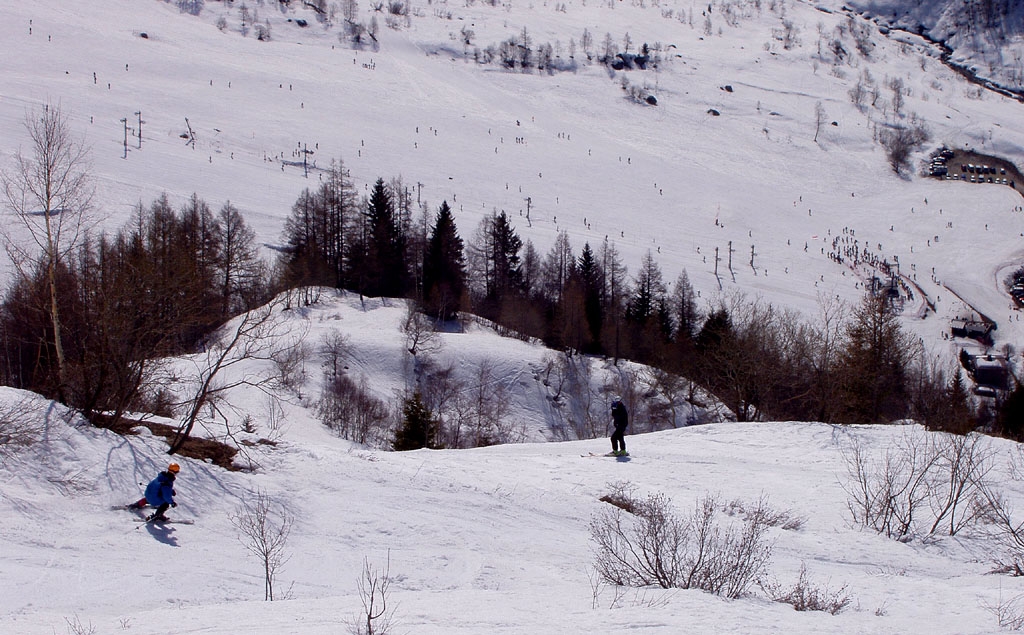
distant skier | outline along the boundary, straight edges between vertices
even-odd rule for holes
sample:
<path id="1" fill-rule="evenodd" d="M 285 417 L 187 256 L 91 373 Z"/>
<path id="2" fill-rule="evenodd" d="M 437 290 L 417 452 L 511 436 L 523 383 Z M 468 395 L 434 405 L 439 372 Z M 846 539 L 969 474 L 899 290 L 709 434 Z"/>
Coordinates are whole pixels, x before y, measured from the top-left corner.
<path id="1" fill-rule="evenodd" d="M 173 486 L 180 467 L 177 463 L 170 463 L 166 471 L 160 472 L 147 486 L 144 497 L 127 507 L 142 510 L 148 505 L 156 507 L 156 511 L 147 517 L 146 521 L 165 521 L 169 519 L 164 515 L 168 507 L 176 507 L 177 503 L 173 499 L 176 493 Z"/>
<path id="2" fill-rule="evenodd" d="M 616 456 L 626 456 L 627 454 L 624 439 L 624 433 L 628 425 L 628 413 L 619 396 L 614 396 L 611 406 L 611 413 L 615 430 L 611 436 L 612 454 Z"/>

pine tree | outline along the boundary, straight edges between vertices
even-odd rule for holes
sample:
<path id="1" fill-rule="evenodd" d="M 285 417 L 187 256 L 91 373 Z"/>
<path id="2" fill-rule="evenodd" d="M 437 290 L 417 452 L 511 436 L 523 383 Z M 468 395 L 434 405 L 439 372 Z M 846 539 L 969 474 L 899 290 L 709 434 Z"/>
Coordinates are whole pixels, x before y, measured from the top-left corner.
<path id="1" fill-rule="evenodd" d="M 363 291 L 368 295 L 387 297 L 402 297 L 407 290 L 408 272 L 406 260 L 405 237 L 395 211 L 395 207 L 391 194 L 381 178 L 378 178 L 371 193 L 366 212 L 367 227 L 365 283 Z"/>
<path id="2" fill-rule="evenodd" d="M 1003 435 L 1018 442 L 1024 440 L 1024 384 L 1017 384 L 1016 388 L 1012 391 L 1002 404 L 998 412 L 998 422 Z"/>
<path id="3" fill-rule="evenodd" d="M 399 451 L 411 450 L 423 448 L 437 448 L 437 438 L 438 424 L 427 406 L 423 402 L 420 394 L 417 390 L 412 396 L 406 398 L 403 408 L 403 423 L 401 428 L 397 431 L 393 445 L 394 450 Z"/>
<path id="4" fill-rule="evenodd" d="M 423 287 L 424 309 L 426 313 L 442 320 L 454 319 L 462 307 L 466 277 L 462 238 L 458 234 L 451 210 L 446 201 L 440 207 L 428 242 L 423 274 Z"/>
<path id="5" fill-rule="evenodd" d="M 945 408 L 946 430 L 957 433 L 965 434 L 973 430 L 975 426 L 975 415 L 971 400 L 961 370 L 958 368 L 956 373 L 950 382 L 945 394 L 947 403 Z"/>
<path id="6" fill-rule="evenodd" d="M 579 258 L 576 269 L 578 278 L 581 284 L 584 298 L 584 311 L 589 331 L 589 336 L 586 341 L 591 342 L 585 351 L 595 353 L 600 351 L 600 337 L 603 319 L 601 302 L 602 288 L 602 272 L 589 243 L 586 243 Z"/>
<path id="7" fill-rule="evenodd" d="M 477 312 L 491 319 L 498 319 L 506 299 L 517 300 L 524 290 L 523 273 L 520 252 L 523 244 L 504 211 L 484 218 L 479 226 L 473 248 L 474 276 L 476 280 L 475 289 L 479 303 Z"/>

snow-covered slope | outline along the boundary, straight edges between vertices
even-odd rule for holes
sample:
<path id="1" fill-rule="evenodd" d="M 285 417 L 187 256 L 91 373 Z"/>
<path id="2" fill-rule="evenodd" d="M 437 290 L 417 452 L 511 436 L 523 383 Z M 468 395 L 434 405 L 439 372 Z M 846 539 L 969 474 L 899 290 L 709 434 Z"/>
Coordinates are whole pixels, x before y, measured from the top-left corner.
<path id="1" fill-rule="evenodd" d="M 997 631 L 997 616 L 989 610 L 1017 596 L 1017 579 L 988 574 L 1000 552 L 993 541 L 941 538 L 900 543 L 848 526 L 842 451 L 858 438 L 870 452 L 885 446 L 914 428 L 841 428 L 812 423 L 720 424 L 628 437 L 632 461 L 580 455 L 605 449 L 606 441 L 508 445 L 468 451 L 372 452 L 324 435 L 313 420 L 292 418 L 286 437 L 273 449 L 260 450 L 258 473 L 230 472 L 186 458 L 176 486 L 180 505 L 170 515 L 196 519 L 193 525 L 140 526 L 128 512 L 107 509 L 137 497 L 142 483 L 165 465 L 160 443 L 148 436 L 126 437 L 65 421 L 60 409 L 41 403 L 47 429 L 39 446 L 5 458 L 0 468 L 0 538 L 4 543 L 0 569 L 0 632 L 25 634 L 71 632 L 68 621 L 101 633 L 343 633 L 361 609 L 357 583 L 366 560 L 375 570 L 390 563 L 391 601 L 400 633 L 613 633 L 632 628 L 653 633 L 913 633 L 976 633 Z M 802 564 L 815 588 L 844 589 L 852 604 L 838 615 L 800 611 L 758 597 L 729 601 L 698 591 L 629 590 L 623 595 L 595 582 L 588 524 L 603 504 L 596 499 L 627 482 L 638 494 L 665 493 L 683 514 L 708 493 L 748 504 L 766 496 L 772 508 L 807 520 L 799 530 L 772 529 L 771 578 L 793 585 Z M 296 517 L 285 551 L 290 558 L 278 573 L 275 603 L 263 602 L 262 569 L 240 542 L 230 518 L 258 489 Z M 992 441 L 998 475 L 1015 451 L 1008 442 Z M 1024 502 L 1021 483 L 1007 480 L 1004 488 L 1011 502 Z M 8 390 L 1 395 L 7 403 L 19 396 Z"/>
<path id="2" fill-rule="evenodd" d="M 998 344 L 1023 339 L 1008 297 L 998 285 L 1003 271 L 1022 262 L 1020 195 L 1010 188 L 894 176 L 874 139 L 877 127 L 892 119 L 889 84 L 899 78 L 905 86 L 904 118 L 916 112 L 932 130 L 934 145 L 976 149 L 1017 160 L 1024 145 L 1017 102 L 980 89 L 941 64 L 933 47 L 912 37 L 885 38 L 871 25 L 872 53 L 863 59 L 845 34 L 846 15 L 801 2 L 712 2 L 712 10 L 686 3 L 431 3 L 417 6 L 392 29 L 384 25 L 386 14 L 361 6 L 360 20 L 379 19 L 379 49 L 339 41 L 340 26 L 323 27 L 308 8 L 279 11 L 274 3 L 250 7 L 272 26 L 269 43 L 240 33 L 240 5 L 207 1 L 200 17 L 179 13 L 172 3 L 115 1 L 98 4 L 4 2 L 0 39 L 5 61 L 0 92 L 0 153 L 6 156 L 25 142 L 25 113 L 50 100 L 72 114 L 74 130 L 91 144 L 99 207 L 111 228 L 127 220 L 133 206 L 166 192 L 177 202 L 196 192 L 216 207 L 230 199 L 268 244 L 279 244 L 284 217 L 303 188 L 316 186 L 319 174 L 292 165 L 305 147 L 319 166 L 341 157 L 361 190 L 378 178 L 400 175 L 429 211 L 448 199 L 463 237 L 470 239 L 481 218 L 497 209 L 510 212 L 521 235 L 545 253 L 559 231 L 567 231 L 577 254 L 585 242 L 613 241 L 632 271 L 650 249 L 670 282 L 685 268 L 704 301 L 736 290 L 814 315 L 821 295 L 858 301 L 865 275 L 828 259 L 837 237 L 892 262 L 920 285 L 941 319 L 912 324 L 940 348 L 947 318 L 966 312 L 942 284 L 999 322 Z M 575 49 L 575 71 L 524 73 L 474 61 L 488 49 L 525 31 L 536 48 L 547 42 L 566 68 Z M 608 44 L 636 51 L 644 42 L 661 50 L 657 70 L 612 72 L 583 55 L 584 30 L 594 57 Z M 868 74 L 879 90 L 875 105 L 857 109 L 848 92 Z M 647 88 L 659 100 L 656 106 L 635 104 L 621 87 L 622 81 Z M 848 60 L 835 65 L 828 46 L 834 37 L 844 37 Z M 195 146 L 185 144 L 186 119 L 196 135 Z M 816 143 L 816 108 L 826 115 Z M 131 129 L 125 159 L 123 118 Z M 143 118 L 141 150 L 133 131 Z"/>
<path id="3" fill-rule="evenodd" d="M 231 199 L 268 246 L 279 243 L 283 220 L 300 191 L 319 182 L 293 165 L 301 148 L 310 148 L 319 167 L 342 157 L 359 187 L 398 174 L 431 209 L 448 199 L 465 239 L 494 208 L 512 213 L 520 233 L 544 252 L 564 229 L 576 248 L 612 239 L 632 270 L 650 249 L 671 281 L 684 267 L 705 301 L 737 290 L 813 314 L 821 297 L 860 298 L 864 275 L 828 258 L 835 240 L 852 241 L 902 266 L 937 308 L 927 319 L 906 318 L 939 355 L 954 359 L 945 319 L 966 311 L 946 287 L 1000 322 L 997 343 L 1020 343 L 1024 332 L 999 284 L 1007 271 L 1023 261 L 1021 197 L 1009 187 L 895 177 L 873 139 L 893 77 L 907 86 L 905 113 L 919 113 L 939 143 L 1001 155 L 1021 163 L 1020 103 L 980 89 L 940 64 L 933 46 L 905 35 L 890 40 L 872 30 L 873 54 L 834 66 L 819 49 L 847 18 L 803 2 L 712 2 L 712 12 L 688 2 L 414 3 L 409 20 L 379 29 L 380 48 L 353 49 L 301 7 L 281 12 L 273 2 L 250 6 L 273 26 L 270 43 L 239 33 L 240 3 L 208 2 L 198 18 L 157 0 L 0 2 L 0 153 L 5 161 L 27 139 L 21 121 L 44 102 L 60 103 L 90 145 L 104 227 L 120 226 L 136 204 L 166 192 L 176 202 L 195 192 L 215 206 Z M 840 451 L 854 437 L 881 448 L 905 429 L 851 429 L 812 424 L 720 424 L 628 438 L 634 460 L 621 463 L 579 455 L 605 450 L 605 440 L 400 454 L 369 451 L 332 437 L 299 402 L 289 407 L 279 446 L 258 449 L 259 471 L 240 474 L 184 459 L 176 513 L 197 519 L 193 526 L 139 527 L 109 505 L 130 501 L 166 460 L 161 442 L 148 435 L 125 438 L 63 420 L 59 407 L 40 403 L 46 427 L 40 446 L 2 459 L 0 480 L 0 632 L 71 632 L 67 619 L 108 631 L 210 633 L 343 632 L 360 607 L 356 584 L 364 557 L 379 567 L 390 557 L 400 629 L 414 633 L 715 632 L 989 632 L 999 627 L 990 607 L 1017 595 L 1016 580 L 988 574 L 997 543 L 979 539 L 895 542 L 848 527 L 838 475 L 845 473 Z M 773 575 L 792 584 L 802 562 L 816 583 L 848 586 L 855 605 L 838 616 L 800 612 L 759 599 L 728 602 L 696 591 L 594 596 L 587 523 L 617 481 L 670 495 L 684 511 L 707 491 L 750 501 L 765 493 L 774 505 L 809 519 L 799 532 L 777 531 Z M 278 590 L 290 600 L 263 604 L 261 571 L 238 540 L 229 516 L 258 489 L 287 505 L 297 518 Z M 546 395 L 525 369 L 545 351 L 478 332 L 446 338 L 446 356 L 469 363 L 489 354 L 520 390 L 517 414 L 529 435 L 545 427 Z M 360 369 L 384 396 L 407 382 L 396 308 L 359 317 L 339 309 L 339 325 L 363 342 Z M 579 57 L 574 71 L 518 73 L 474 62 L 474 53 L 524 32 L 536 43 L 549 42 L 567 68 L 571 40 Z M 580 54 L 584 28 L 600 48 L 607 33 L 617 46 L 659 43 L 664 58 L 657 71 L 610 72 Z M 867 71 L 880 88 L 879 107 L 859 110 L 848 92 Z M 1002 471 L 1016 449 L 994 440 L 1007 497 L 1020 506 L 1024 491 Z M 633 104 L 621 87 L 623 77 L 657 96 L 657 106 Z M 145 122 L 123 158 L 124 123 Z M 817 104 L 828 116 L 815 143 Z M 790 23 L 797 36 L 786 49 L 781 35 Z M 195 146 L 185 145 L 186 119 L 196 134 Z"/>
<path id="4" fill-rule="evenodd" d="M 854 0 L 841 6 L 851 7 L 887 26 L 895 26 L 915 33 L 924 32 L 932 39 L 945 43 L 952 51 L 951 58 L 955 63 L 971 70 L 979 76 L 1020 92 L 1024 85 L 1024 62 L 1021 57 L 1024 46 L 1024 6 L 1016 2 L 965 2 L 950 0 L 909 2 L 905 0 Z"/>

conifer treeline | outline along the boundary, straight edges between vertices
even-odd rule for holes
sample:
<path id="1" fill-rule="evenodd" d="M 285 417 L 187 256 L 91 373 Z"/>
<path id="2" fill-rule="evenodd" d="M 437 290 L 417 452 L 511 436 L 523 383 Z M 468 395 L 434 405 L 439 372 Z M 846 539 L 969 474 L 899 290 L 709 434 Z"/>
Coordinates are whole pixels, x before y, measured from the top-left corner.
<path id="1" fill-rule="evenodd" d="M 524 243 L 504 211 L 485 216 L 468 242 L 462 239 L 447 201 L 434 209 L 414 208 L 413 196 L 400 180 L 377 180 L 368 196 L 358 196 L 342 164 L 334 163 L 317 189 L 301 192 L 283 226 L 284 247 L 272 273 L 258 257 L 253 232 L 229 202 L 216 215 L 195 195 L 177 213 L 163 196 L 146 208 L 140 204 L 130 222 L 115 234 L 85 240 L 58 273 L 70 371 L 64 399 L 87 414 L 157 408 L 146 368 L 154 358 L 194 351 L 226 318 L 263 303 L 280 290 L 311 285 L 341 288 L 372 296 L 407 297 L 434 320 L 453 320 L 462 311 L 478 314 L 521 336 L 539 338 L 554 349 L 640 361 L 692 380 L 713 394 L 741 420 L 773 419 L 857 423 L 874 423 L 912 417 L 934 427 L 962 430 L 990 422 L 1015 435 L 1005 416 L 973 411 L 960 374 L 929 360 L 919 343 L 905 335 L 885 298 L 868 297 L 849 317 L 826 305 L 817 321 L 739 296 L 708 302 L 699 299 L 684 269 L 669 290 L 653 254 L 648 251 L 634 276 L 629 276 L 614 243 L 584 244 L 577 255 L 565 231 L 559 234 L 549 252 L 541 256 L 530 242 Z M 57 397 L 54 354 L 47 331 L 48 305 L 42 268 L 16 278 L 0 307 L 2 382 Z"/>
<path id="2" fill-rule="evenodd" d="M 818 323 L 764 303 L 739 297 L 721 299 L 704 310 L 684 269 L 669 290 L 653 254 L 648 252 L 631 278 L 613 242 L 583 245 L 577 256 L 565 231 L 559 233 L 550 251 L 542 257 L 530 242 L 524 243 L 504 211 L 485 216 L 467 245 L 460 237 L 447 201 L 435 212 L 414 221 L 409 194 L 402 194 L 400 180 L 387 184 L 379 178 L 367 199 L 359 202 L 342 166 L 337 163 L 316 192 L 303 192 L 286 224 L 287 253 L 282 257 L 283 274 L 289 285 L 332 285 L 371 295 L 402 296 L 415 300 L 424 312 L 438 319 L 452 319 L 459 310 L 478 314 L 522 336 L 542 339 L 550 348 L 634 360 L 687 376 L 709 390 L 742 421 L 768 418 L 853 423 L 874 423 L 912 417 L 936 427 L 963 430 L 974 428 L 977 414 L 989 422 L 992 413 L 974 413 L 959 374 L 928 362 L 920 343 L 905 334 L 886 299 L 869 295 L 850 317 L 839 314 L 838 307 L 825 307 Z"/>

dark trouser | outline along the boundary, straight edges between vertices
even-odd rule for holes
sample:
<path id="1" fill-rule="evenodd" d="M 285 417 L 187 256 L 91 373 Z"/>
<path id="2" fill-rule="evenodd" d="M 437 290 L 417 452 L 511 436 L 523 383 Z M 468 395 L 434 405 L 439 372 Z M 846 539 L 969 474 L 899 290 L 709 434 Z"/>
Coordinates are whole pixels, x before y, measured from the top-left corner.
<path id="1" fill-rule="evenodd" d="M 624 437 L 625 427 L 620 427 L 616 426 L 614 431 L 611 437 L 612 451 L 615 452 L 620 450 L 624 452 L 626 448 L 625 447 Z"/>
<path id="2" fill-rule="evenodd" d="M 167 503 L 162 503 L 156 510 L 154 514 L 155 517 L 162 517 L 170 505 Z"/>

